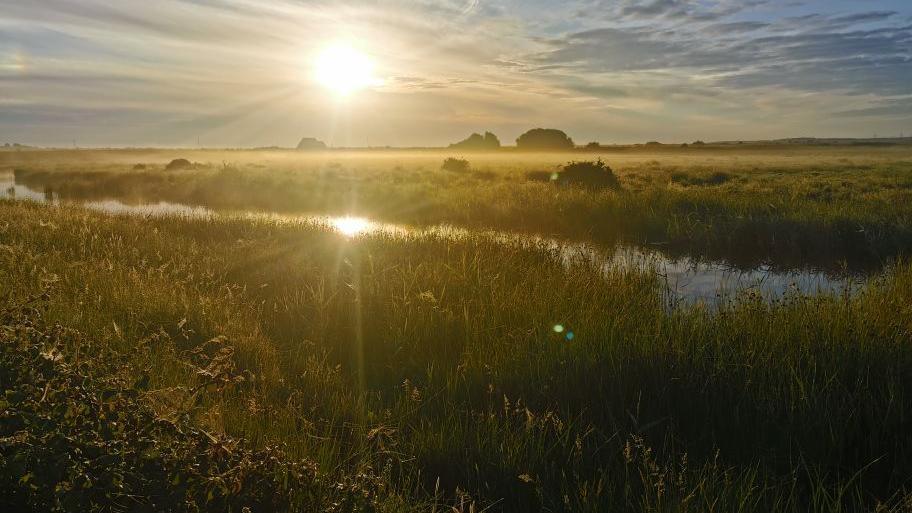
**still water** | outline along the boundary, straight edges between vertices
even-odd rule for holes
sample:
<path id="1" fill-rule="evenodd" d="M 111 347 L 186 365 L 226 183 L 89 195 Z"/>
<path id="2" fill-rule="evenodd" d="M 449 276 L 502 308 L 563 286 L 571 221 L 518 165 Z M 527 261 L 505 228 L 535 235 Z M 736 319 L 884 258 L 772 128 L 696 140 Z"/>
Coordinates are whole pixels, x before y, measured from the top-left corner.
<path id="1" fill-rule="evenodd" d="M 471 230 L 450 226 L 415 228 L 379 222 L 359 217 L 291 216 L 251 211 L 240 214 L 252 218 L 267 218 L 279 221 L 311 224 L 336 232 L 342 237 L 352 238 L 377 234 L 402 238 L 429 235 L 452 240 L 482 237 L 502 244 L 538 248 L 549 252 L 566 264 L 583 262 L 604 272 L 620 268 L 647 269 L 658 274 L 664 286 L 664 295 L 669 304 L 702 302 L 714 306 L 746 291 L 754 291 L 770 301 L 788 294 L 849 294 L 861 287 L 862 277 L 849 275 L 835 275 L 812 269 L 781 271 L 762 266 L 747 270 L 738 269 L 723 261 L 708 261 L 692 258 L 671 258 L 658 251 L 623 245 L 608 248 L 592 244 L 506 232 L 483 230 Z M 177 216 L 195 218 L 207 218 L 224 215 L 208 208 L 160 201 L 133 205 L 114 199 L 78 202 L 86 208 L 115 215 L 162 216 Z M 23 200 L 57 203 L 58 199 L 51 190 L 38 191 L 16 183 L 12 174 L 0 175 L 0 191 L 4 197 Z"/>

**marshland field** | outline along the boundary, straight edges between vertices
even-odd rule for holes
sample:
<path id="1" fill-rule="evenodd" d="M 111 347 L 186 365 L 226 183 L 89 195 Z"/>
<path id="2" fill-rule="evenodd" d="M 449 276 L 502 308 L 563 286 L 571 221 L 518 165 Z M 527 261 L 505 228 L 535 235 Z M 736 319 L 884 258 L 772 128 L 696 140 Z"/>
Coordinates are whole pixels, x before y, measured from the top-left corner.
<path id="1" fill-rule="evenodd" d="M 698 512 L 908 511 L 912 506 L 912 200 L 912 145 L 731 145 L 606 147 L 593 152 L 462 152 L 454 150 L 289 151 L 143 150 L 0 150 L 0 491 L 12 510 L 71 510 L 104 504 L 105 511 L 209 510 L 213 511 Z M 603 188 L 566 179 L 572 161 L 615 177 Z M 446 158 L 467 160 L 441 169 Z"/>

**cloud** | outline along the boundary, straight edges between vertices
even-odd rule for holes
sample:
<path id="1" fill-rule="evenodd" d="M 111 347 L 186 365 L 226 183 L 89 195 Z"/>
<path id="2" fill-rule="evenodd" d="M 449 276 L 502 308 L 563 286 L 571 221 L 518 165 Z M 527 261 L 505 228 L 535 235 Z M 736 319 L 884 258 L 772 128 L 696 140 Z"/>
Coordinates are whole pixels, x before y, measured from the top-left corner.
<path id="1" fill-rule="evenodd" d="M 739 22 L 734 22 L 722 23 L 711 25 L 705 28 L 706 33 L 713 35 L 738 35 L 759 30 L 770 26 L 770 23 L 755 21 L 743 21 Z"/>
<path id="2" fill-rule="evenodd" d="M 861 120 L 870 125 L 896 125 L 912 80 L 912 10 L 889 0 L 873 0 L 837 11 L 830 2 L 788 2 L 761 0 L 568 0 L 558 8 L 548 0 L 392 0 L 381 2 L 314 0 L 173 0 L 108 2 L 101 0 L 0 1 L 0 100 L 0 141 L 25 130 L 35 138 L 53 140 L 61 124 L 84 123 L 82 131 L 99 139 L 180 142 L 203 132 L 233 145 L 255 137 L 261 143 L 298 140 L 304 130 L 316 135 L 345 128 L 356 138 L 372 129 L 386 133 L 391 144 L 433 144 L 447 142 L 468 128 L 514 130 L 543 121 L 581 131 L 580 138 L 596 138 L 612 122 L 630 137 L 668 138 L 678 125 L 703 127 L 701 138 L 712 138 L 712 131 L 741 126 L 758 134 L 783 129 L 769 120 L 790 119 L 805 133 L 830 126 L 828 115 L 844 121 Z M 352 39 L 374 56 L 385 86 L 351 100 L 351 125 L 340 128 L 341 109 L 310 81 L 309 59 L 320 47 L 339 39 Z"/>
<path id="3" fill-rule="evenodd" d="M 654 0 L 650 3 L 644 4 L 629 4 L 622 7 L 620 12 L 623 16 L 637 18 L 650 18 L 677 15 L 685 14 L 687 11 L 686 6 L 686 2 L 679 0 Z"/>
<path id="4" fill-rule="evenodd" d="M 885 20 L 898 14 L 894 11 L 872 11 L 836 17 L 830 20 L 831 26 L 850 26 L 855 24 L 875 22 Z"/>
<path id="5" fill-rule="evenodd" d="M 770 24 L 759 22 L 735 22 L 711 25 L 692 34 L 679 31 L 671 33 L 640 27 L 624 28 L 606 27 L 570 34 L 563 38 L 550 41 L 550 49 L 526 57 L 526 61 L 541 66 L 545 65 L 578 73 L 677 71 L 683 76 L 715 75 L 716 84 L 734 87 L 751 87 L 775 85 L 810 91 L 830 90 L 871 91 L 893 94 L 912 83 L 910 53 L 912 30 L 908 27 L 884 27 L 867 30 L 843 31 L 819 31 L 785 34 L 771 34 L 762 32 Z M 722 40 L 705 38 L 706 34 L 739 34 L 739 38 Z M 858 20 L 869 20 L 873 16 L 856 16 Z"/>
<path id="6" fill-rule="evenodd" d="M 904 98 L 895 98 L 881 99 L 876 101 L 870 106 L 862 108 L 843 110 L 838 111 L 834 113 L 835 116 L 845 118 L 858 118 L 885 117 L 901 119 L 907 119 L 912 117 L 912 97 L 906 97 Z"/>
<path id="7" fill-rule="evenodd" d="M 766 5 L 769 0 L 743 0 L 739 1 L 721 0 L 698 1 L 692 0 L 652 0 L 648 2 L 643 2 L 635 0 L 628 0 L 621 2 L 607 2 L 602 5 L 616 16 L 630 20 L 647 21 L 655 21 L 659 20 L 672 21 L 711 22 L 725 18 Z"/>

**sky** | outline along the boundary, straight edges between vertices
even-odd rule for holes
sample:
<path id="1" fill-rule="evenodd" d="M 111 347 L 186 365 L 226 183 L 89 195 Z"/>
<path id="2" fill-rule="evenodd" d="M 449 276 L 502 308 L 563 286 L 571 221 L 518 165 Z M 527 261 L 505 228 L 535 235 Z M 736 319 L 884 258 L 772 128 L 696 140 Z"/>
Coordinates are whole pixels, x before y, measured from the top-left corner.
<path id="1" fill-rule="evenodd" d="M 191 146 L 222 147 L 294 146 L 301 137 L 313 136 L 335 146 L 441 146 L 489 129 L 508 145 L 529 127 L 561 128 L 578 143 L 667 142 L 764 139 L 801 136 L 842 137 L 898 136 L 912 133 L 912 0 L 450 0 L 318 1 L 296 0 L 0 0 L 0 141 L 49 146 Z M 370 57 L 376 82 L 343 98 L 314 79 L 314 63 L 325 49 L 342 45 Z"/>

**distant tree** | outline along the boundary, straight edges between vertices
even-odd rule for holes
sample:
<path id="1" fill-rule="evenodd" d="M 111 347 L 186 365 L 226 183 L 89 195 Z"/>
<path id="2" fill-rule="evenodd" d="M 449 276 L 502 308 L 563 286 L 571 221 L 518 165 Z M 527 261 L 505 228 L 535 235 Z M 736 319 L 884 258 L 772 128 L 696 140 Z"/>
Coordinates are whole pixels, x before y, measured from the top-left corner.
<path id="1" fill-rule="evenodd" d="M 448 148 L 457 149 L 473 149 L 483 147 L 484 143 L 484 139 L 483 136 L 477 133 L 473 133 L 465 139 L 458 142 L 450 144 Z"/>
<path id="2" fill-rule="evenodd" d="M 697 140 L 693 142 L 692 145 L 697 146 L 701 146 L 705 145 L 705 142 L 701 140 Z"/>
<path id="3" fill-rule="evenodd" d="M 319 140 L 315 138 L 311 137 L 303 137 L 295 149 L 300 150 L 324 150 L 327 148 L 326 144 Z"/>
<path id="4" fill-rule="evenodd" d="M 549 129 L 535 128 L 524 133 L 516 140 L 517 148 L 528 150 L 566 150 L 573 149 L 575 146 L 572 140 L 567 134 L 560 130 L 556 129 Z"/>
<path id="5" fill-rule="evenodd" d="M 485 132 L 484 136 L 477 133 L 473 133 L 465 139 L 456 143 L 450 144 L 449 148 L 455 149 L 472 150 L 491 150 L 500 148 L 500 142 L 496 135 L 490 132 Z"/>
<path id="6" fill-rule="evenodd" d="M 586 149 L 591 150 L 597 150 L 601 148 L 600 142 L 596 142 L 595 141 L 588 143 L 585 147 Z"/>
<path id="7" fill-rule="evenodd" d="M 661 143 L 656 141 L 650 141 L 645 143 L 645 146 L 661 146 Z"/>

